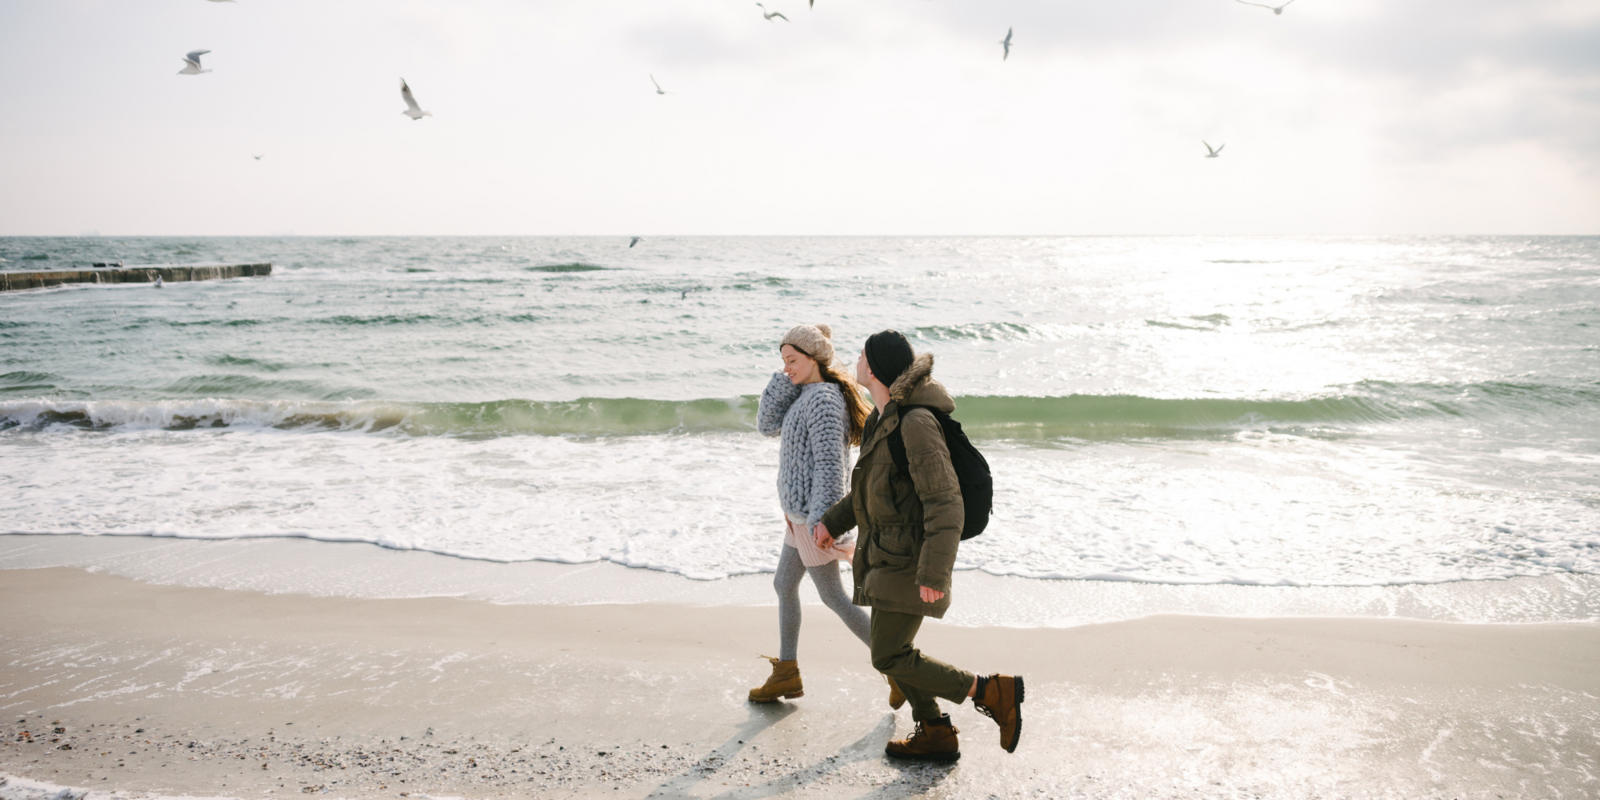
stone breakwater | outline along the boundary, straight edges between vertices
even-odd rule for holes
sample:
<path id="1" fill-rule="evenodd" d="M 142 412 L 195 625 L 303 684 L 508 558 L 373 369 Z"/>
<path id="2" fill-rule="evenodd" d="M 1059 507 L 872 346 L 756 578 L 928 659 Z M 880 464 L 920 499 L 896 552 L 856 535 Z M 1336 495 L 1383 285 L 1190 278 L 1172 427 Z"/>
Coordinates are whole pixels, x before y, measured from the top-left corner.
<path id="1" fill-rule="evenodd" d="M 246 264 L 172 265 L 157 265 L 75 270 L 13 271 L 0 271 L 0 291 L 46 288 L 60 285 L 87 283 L 96 284 L 155 283 L 159 277 L 164 283 L 266 276 L 272 273 L 272 263 L 251 263 Z"/>

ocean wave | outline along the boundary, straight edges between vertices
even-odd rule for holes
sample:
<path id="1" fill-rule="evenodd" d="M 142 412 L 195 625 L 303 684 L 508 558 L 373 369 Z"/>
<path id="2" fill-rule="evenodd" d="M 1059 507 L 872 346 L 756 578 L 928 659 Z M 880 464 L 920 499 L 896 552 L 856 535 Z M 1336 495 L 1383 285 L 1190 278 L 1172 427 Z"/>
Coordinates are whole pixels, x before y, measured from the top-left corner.
<path id="1" fill-rule="evenodd" d="M 527 267 L 523 268 L 527 271 L 551 273 L 566 273 L 604 271 L 612 268 L 593 264 L 578 262 L 573 263 L 551 264 Z"/>
<path id="2" fill-rule="evenodd" d="M 146 402 L 120 401 L 64 401 L 44 400 L 0 401 L 0 430 L 43 430 L 58 427 L 81 430 L 190 430 L 202 428 L 266 428 L 313 431 L 395 432 L 411 436 L 527 434 L 617 436 L 674 433 L 754 430 L 756 396 L 679 402 L 625 398 L 591 398 L 568 401 L 506 400 L 482 403 L 389 403 L 374 401 L 319 402 L 205 399 Z"/>
<path id="3" fill-rule="evenodd" d="M 910 332 L 912 338 L 924 341 L 1024 341 L 1059 338 L 1042 326 L 1005 322 L 917 327 Z"/>
<path id="4" fill-rule="evenodd" d="M 412 436 L 475 435 L 618 436 L 753 431 L 759 398 L 747 396 L 676 401 L 635 398 L 584 398 L 568 401 L 505 400 L 461 403 L 403 403 L 372 400 L 310 401 L 200 398 L 158 401 L 70 401 L 40 398 L 0 400 L 0 430 L 43 430 L 58 426 L 81 430 L 152 429 L 177 430 L 242 427 L 316 431 L 392 432 Z M 1561 386 L 1500 382 L 1454 385 L 1364 382 L 1318 397 L 1282 399 L 1154 398 L 1130 395 L 1010 396 L 963 396 L 955 416 L 972 436 L 992 440 L 1214 437 L 1246 430 L 1295 429 L 1337 430 L 1428 420 L 1527 419 L 1546 414 L 1600 411 L 1600 383 Z M 294 393 L 328 396 L 324 387 L 232 375 L 199 377 L 168 387 L 186 392 L 255 389 L 299 390 Z M 0 383 L 27 386 L 49 378 L 32 372 L 0 375 Z"/>

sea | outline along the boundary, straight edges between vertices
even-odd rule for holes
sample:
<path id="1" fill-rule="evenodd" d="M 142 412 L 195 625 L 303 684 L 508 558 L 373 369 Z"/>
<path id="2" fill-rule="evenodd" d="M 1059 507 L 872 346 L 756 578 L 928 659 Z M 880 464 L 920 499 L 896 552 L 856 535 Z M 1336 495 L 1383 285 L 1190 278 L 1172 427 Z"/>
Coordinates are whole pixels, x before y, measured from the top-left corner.
<path id="1" fill-rule="evenodd" d="M 777 341 L 794 324 L 827 323 L 848 366 L 869 334 L 892 327 L 935 358 L 934 375 L 957 397 L 955 416 L 988 459 L 997 485 L 991 526 L 960 549 L 958 570 L 1019 592 L 987 592 L 985 602 L 1128 585 L 1244 597 L 1510 591 L 1516 603 L 1559 594 L 1538 619 L 1597 619 L 1600 601 L 1600 237 L 1331 236 L 895 237 L 566 237 L 296 237 L 0 238 L 0 270 L 79 268 L 106 261 L 142 264 L 273 262 L 271 277 L 153 285 L 81 285 L 0 294 L 0 557 L 0 567 L 42 547 L 74 547 L 85 567 L 185 541 L 182 572 L 201 574 L 216 553 L 235 553 L 234 574 L 251 574 L 251 542 L 295 548 L 265 589 L 323 562 L 319 580 L 337 581 L 346 564 L 397 552 L 430 555 L 381 591 L 431 593 L 428 576 L 485 565 L 536 565 L 540 576 L 597 564 L 590 577 L 693 591 L 774 570 L 783 527 L 775 486 L 779 442 L 756 433 L 757 394 L 780 365 Z"/>

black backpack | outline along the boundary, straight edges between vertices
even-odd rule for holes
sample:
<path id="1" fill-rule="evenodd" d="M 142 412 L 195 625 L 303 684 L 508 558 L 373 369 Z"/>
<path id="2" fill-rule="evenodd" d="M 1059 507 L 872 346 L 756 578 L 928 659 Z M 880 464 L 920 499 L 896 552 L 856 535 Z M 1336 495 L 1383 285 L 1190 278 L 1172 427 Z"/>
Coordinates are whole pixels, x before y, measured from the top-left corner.
<path id="1" fill-rule="evenodd" d="M 965 513 L 965 520 L 960 539 L 964 541 L 977 536 L 983 532 L 989 522 L 993 498 L 993 481 L 987 461 L 965 435 L 959 422 L 945 413 L 931 407 L 912 405 L 898 407 L 899 418 L 902 424 L 906 413 L 917 408 L 924 408 L 931 412 L 940 424 L 960 487 Z M 902 473 L 909 476 L 909 464 L 901 431 L 898 426 L 888 437 L 888 443 L 893 461 Z"/>

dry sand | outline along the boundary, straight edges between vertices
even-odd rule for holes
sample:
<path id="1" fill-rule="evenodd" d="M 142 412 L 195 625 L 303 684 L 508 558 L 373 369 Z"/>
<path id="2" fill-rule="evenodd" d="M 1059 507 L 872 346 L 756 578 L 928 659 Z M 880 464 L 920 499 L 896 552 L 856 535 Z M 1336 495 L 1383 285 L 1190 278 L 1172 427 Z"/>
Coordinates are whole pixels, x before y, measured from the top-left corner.
<path id="1" fill-rule="evenodd" d="M 1256 619 L 1168 616 L 1068 629 L 961 628 L 929 622 L 919 640 L 925 650 L 976 671 L 1021 672 L 1028 680 L 1024 733 L 1016 755 L 1000 751 L 994 726 L 966 705 L 953 711 L 965 755 L 954 767 L 897 764 L 882 757 L 884 741 L 911 728 L 907 710 L 893 714 L 863 649 L 826 610 L 807 606 L 801 653 L 807 696 L 795 702 L 752 707 L 743 696 L 766 672 L 756 655 L 775 648 L 775 609 L 654 605 L 506 606 L 456 599 L 350 600 L 150 585 L 74 569 L 0 570 L 0 773 L 97 791 L 252 798 L 305 793 L 347 797 L 1184 797 L 1600 797 L 1600 624 L 1474 625 L 1363 619 Z M 28 783 L 13 780 L 0 796 L 29 797 Z"/>

